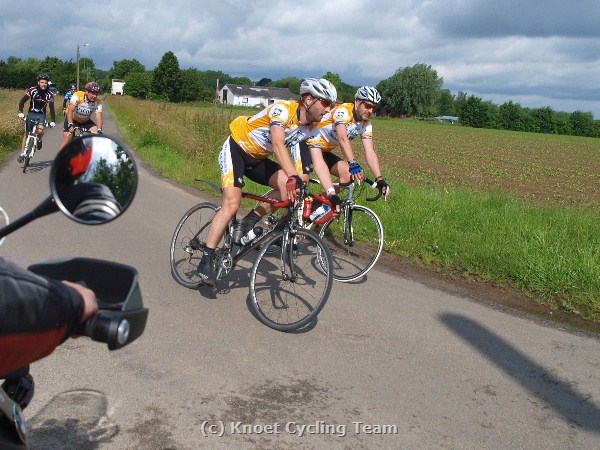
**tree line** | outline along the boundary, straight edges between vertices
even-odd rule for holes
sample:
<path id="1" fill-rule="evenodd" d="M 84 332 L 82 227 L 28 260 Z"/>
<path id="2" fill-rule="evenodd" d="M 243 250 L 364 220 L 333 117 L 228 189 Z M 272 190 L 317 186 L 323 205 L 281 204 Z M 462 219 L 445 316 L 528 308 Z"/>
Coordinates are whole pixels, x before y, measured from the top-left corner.
<path id="1" fill-rule="evenodd" d="M 527 108 L 511 101 L 498 105 L 488 100 L 462 92 L 455 95 L 443 87 L 443 80 L 430 65 L 418 63 L 413 66 L 400 68 L 390 77 L 375 85 L 383 97 L 377 113 L 425 119 L 442 116 L 457 116 L 462 126 L 592 137 L 600 137 L 600 120 L 595 120 L 591 112 L 576 111 L 571 113 L 556 111 L 549 107 Z M 169 51 L 164 54 L 156 67 L 150 71 L 136 59 L 115 61 L 108 71 L 96 69 L 92 58 L 80 58 L 80 87 L 90 80 L 96 80 L 101 86 L 103 92 L 110 92 L 112 78 L 125 80 L 124 94 L 143 99 L 154 99 L 175 102 L 215 101 L 218 85 L 233 84 L 267 86 L 288 88 L 292 93 L 298 93 L 302 79 L 291 77 L 274 80 L 265 78 L 254 82 L 247 77 L 233 77 L 221 71 L 213 70 L 202 71 L 194 68 L 181 69 L 175 53 Z M 12 56 L 5 61 L 0 60 L 0 88 L 27 88 L 33 84 L 38 73 L 48 73 L 60 92 L 66 91 L 71 83 L 75 83 L 76 62 L 61 60 L 55 57 L 46 57 L 43 61 L 34 58 L 22 59 Z M 344 83 L 338 74 L 327 72 L 321 76 L 332 82 L 337 88 L 340 101 L 353 101 L 357 86 Z"/>

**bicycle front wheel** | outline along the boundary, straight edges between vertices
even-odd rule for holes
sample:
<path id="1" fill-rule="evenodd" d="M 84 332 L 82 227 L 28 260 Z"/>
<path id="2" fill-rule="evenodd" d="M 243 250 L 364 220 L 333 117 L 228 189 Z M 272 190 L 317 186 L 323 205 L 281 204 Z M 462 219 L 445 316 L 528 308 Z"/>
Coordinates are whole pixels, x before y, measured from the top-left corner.
<path id="1" fill-rule="evenodd" d="M 176 281 L 183 286 L 189 288 L 196 288 L 203 283 L 198 271 L 198 266 L 202 257 L 209 228 L 214 216 L 220 207 L 211 203 L 201 203 L 196 205 L 186 212 L 179 222 L 173 235 L 170 248 L 170 256 L 171 274 Z"/>
<path id="2" fill-rule="evenodd" d="M 314 321 L 328 299 L 333 283 L 333 275 L 331 254 L 322 239 L 312 230 L 298 229 L 294 232 L 290 232 L 286 240 L 284 232 L 276 233 L 262 245 L 260 252 L 252 269 L 250 286 L 251 304 L 255 313 L 264 324 L 279 331 L 293 331 L 301 328 Z M 273 253 L 268 250 L 273 245 L 281 246 L 281 251 Z"/>
<path id="3" fill-rule="evenodd" d="M 35 144 L 34 139 L 29 138 L 27 142 L 26 147 L 26 151 L 23 164 L 23 173 L 25 173 L 30 161 L 31 156 L 33 153 L 33 147 Z"/>
<path id="4" fill-rule="evenodd" d="M 375 265 L 382 251 L 384 235 L 382 223 L 376 214 L 370 209 L 360 205 L 351 205 L 339 218 L 330 220 L 321 227 L 320 234 L 330 250 L 333 258 L 334 279 L 343 282 L 348 282 L 356 280 L 362 277 Z"/>

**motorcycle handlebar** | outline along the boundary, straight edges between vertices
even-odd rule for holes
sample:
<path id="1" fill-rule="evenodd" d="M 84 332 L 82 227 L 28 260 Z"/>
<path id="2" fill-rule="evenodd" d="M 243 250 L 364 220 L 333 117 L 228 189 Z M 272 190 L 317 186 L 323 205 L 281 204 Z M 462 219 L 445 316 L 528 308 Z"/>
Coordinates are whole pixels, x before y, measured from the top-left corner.
<path id="1" fill-rule="evenodd" d="M 29 267 L 31 271 L 41 275 L 60 280 L 66 280 L 82 284 L 94 291 L 98 300 L 99 312 L 80 325 L 74 334 L 82 336 L 87 336 L 96 341 L 107 343 L 109 350 L 118 349 L 132 342 L 142 334 L 145 328 L 149 309 L 143 307 L 141 292 L 139 288 L 137 270 L 133 267 L 109 261 L 89 258 L 76 257 L 35 264 Z"/>

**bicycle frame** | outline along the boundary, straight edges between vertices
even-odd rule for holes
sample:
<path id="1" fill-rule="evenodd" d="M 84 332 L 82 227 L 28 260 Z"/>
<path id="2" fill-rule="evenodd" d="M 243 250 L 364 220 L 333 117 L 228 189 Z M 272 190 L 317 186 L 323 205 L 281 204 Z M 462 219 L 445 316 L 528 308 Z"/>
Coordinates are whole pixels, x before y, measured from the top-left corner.
<path id="1" fill-rule="evenodd" d="M 305 196 L 302 197 L 298 210 L 297 217 L 299 225 L 307 229 L 311 229 L 316 225 L 322 225 L 330 220 L 334 213 L 333 210 L 333 206 L 329 199 L 318 194 L 311 194 L 316 200 L 323 204 L 327 204 L 331 209 L 331 211 L 323 217 L 313 221 L 308 221 L 304 220 L 302 214 L 303 204 Z M 354 200 L 354 194 L 357 186 L 355 182 L 351 181 L 347 183 L 333 183 L 333 186 L 337 188 L 345 188 L 347 191 L 346 195 L 341 199 L 341 206 L 344 217 L 344 230 L 348 230 L 348 216 L 352 206 L 357 203 Z M 376 183 L 366 178 L 364 182 L 372 188 L 376 188 Z M 376 201 L 381 195 L 380 191 L 375 197 L 366 198 L 367 201 Z M 321 183 L 316 179 L 310 179 L 309 182 L 313 184 L 320 185 Z"/>
<path id="2" fill-rule="evenodd" d="M 25 173 L 31 159 L 34 155 L 37 150 L 39 139 L 40 141 L 40 134 L 42 134 L 44 129 L 46 125 L 45 121 L 41 122 L 36 118 L 29 121 L 32 125 L 32 129 L 28 133 L 25 143 L 24 154 L 20 156 L 19 162 L 23 162 L 23 173 Z M 27 118 L 23 119 L 27 122 Z"/>
<path id="3" fill-rule="evenodd" d="M 237 246 L 233 244 L 230 232 L 226 236 L 225 248 L 231 257 L 231 265 L 227 267 L 227 273 L 222 276 L 222 270 L 226 268 L 223 264 L 219 264 L 217 268 L 216 278 L 220 279 L 227 275 L 232 268 L 249 253 L 258 247 L 271 236 L 276 232 L 288 227 L 287 231 L 291 230 L 293 223 L 292 217 L 295 207 L 293 202 L 290 199 L 282 200 L 246 192 L 242 192 L 242 197 L 268 203 L 277 209 L 282 208 L 287 208 L 288 212 L 279 219 L 276 224 L 256 239 L 244 246 L 240 247 L 240 249 L 234 256 L 231 251 Z M 282 254 L 281 268 L 285 278 L 286 276 L 285 271 L 286 267 L 293 267 L 292 265 L 283 260 Z M 284 231 L 284 244 L 281 248 L 287 248 L 289 234 Z M 293 272 L 289 277 L 294 278 Z"/>
<path id="4" fill-rule="evenodd" d="M 28 135 L 25 144 L 25 149 L 27 149 L 30 141 L 33 140 L 32 152 L 28 157 L 32 158 L 37 149 L 37 144 L 39 139 L 39 135 L 42 133 L 45 128 L 45 122 L 40 122 L 36 119 L 29 120 L 33 125 L 32 130 L 28 132 Z M 23 119 L 26 120 L 28 119 Z"/>

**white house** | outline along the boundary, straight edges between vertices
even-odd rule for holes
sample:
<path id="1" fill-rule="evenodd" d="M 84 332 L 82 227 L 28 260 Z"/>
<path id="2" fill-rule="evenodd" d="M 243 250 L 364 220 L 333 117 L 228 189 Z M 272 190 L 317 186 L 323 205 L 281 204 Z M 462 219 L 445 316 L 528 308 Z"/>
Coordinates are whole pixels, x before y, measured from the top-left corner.
<path id="1" fill-rule="evenodd" d="M 219 99 L 221 103 L 226 104 L 240 106 L 251 106 L 264 107 L 275 102 L 275 101 L 297 99 L 298 95 L 294 94 L 287 88 L 279 88 L 259 86 L 251 86 L 230 84 L 226 84 L 219 90 Z"/>

